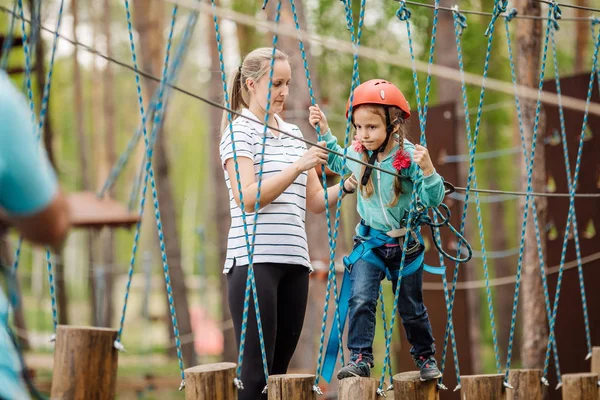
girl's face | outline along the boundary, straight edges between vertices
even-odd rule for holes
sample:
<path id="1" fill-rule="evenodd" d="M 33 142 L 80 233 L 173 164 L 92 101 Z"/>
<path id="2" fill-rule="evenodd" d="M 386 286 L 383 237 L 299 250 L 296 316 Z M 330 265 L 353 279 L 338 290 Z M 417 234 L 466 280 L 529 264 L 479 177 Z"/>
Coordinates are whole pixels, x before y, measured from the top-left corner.
<path id="1" fill-rule="evenodd" d="M 356 131 L 356 137 L 367 150 L 373 151 L 378 149 L 382 145 L 386 138 L 386 129 L 385 120 L 382 116 L 374 112 L 370 107 L 360 106 L 353 111 L 353 118 Z"/>
<path id="2" fill-rule="evenodd" d="M 289 62 L 285 60 L 276 60 L 274 64 L 273 77 L 273 81 L 271 89 L 271 98 L 269 114 L 278 114 L 282 112 L 284 107 L 285 102 L 289 94 L 289 86 L 291 78 L 291 68 Z M 248 86 L 252 95 L 252 101 L 255 101 L 262 109 L 266 111 L 269 79 L 269 70 L 257 81 L 248 80 Z"/>

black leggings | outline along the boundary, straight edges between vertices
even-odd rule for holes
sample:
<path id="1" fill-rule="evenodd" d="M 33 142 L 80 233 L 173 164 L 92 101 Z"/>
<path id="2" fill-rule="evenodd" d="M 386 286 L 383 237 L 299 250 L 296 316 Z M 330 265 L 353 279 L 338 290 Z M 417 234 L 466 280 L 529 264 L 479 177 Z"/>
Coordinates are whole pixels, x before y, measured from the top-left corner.
<path id="1" fill-rule="evenodd" d="M 309 270 L 305 266 L 273 263 L 256 263 L 254 269 L 260 314 L 269 374 L 285 374 L 299 339 L 303 324 L 307 303 Z M 251 292 L 250 297 L 247 326 L 241 377 L 245 389 L 238 391 L 238 400 L 248 400 L 267 399 L 267 395 L 260 394 L 266 384 L 265 380 L 253 299 Z M 244 298 L 248 266 L 234 266 L 227 276 L 229 306 L 239 347 L 244 305 Z"/>

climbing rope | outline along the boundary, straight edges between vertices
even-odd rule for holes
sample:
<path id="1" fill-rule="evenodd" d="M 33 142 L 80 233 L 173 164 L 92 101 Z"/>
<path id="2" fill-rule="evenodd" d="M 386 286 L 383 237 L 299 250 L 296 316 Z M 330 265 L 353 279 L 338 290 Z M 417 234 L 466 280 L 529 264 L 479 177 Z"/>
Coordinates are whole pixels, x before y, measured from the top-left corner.
<path id="1" fill-rule="evenodd" d="M 141 205 L 139 211 L 139 219 L 136 225 L 128 272 L 128 277 L 126 285 L 123 306 L 117 336 L 114 345 L 119 350 L 124 351 L 125 349 L 121 341 L 124 325 L 129 296 L 134 269 L 141 228 L 142 219 L 144 212 L 145 199 L 143 204 Z M 188 22 L 181 42 L 178 48 L 174 63 L 170 68 L 170 75 L 168 79 L 174 80 L 178 69 L 178 64 L 182 58 L 197 21 L 197 13 L 191 13 L 188 18 Z M 134 44 L 132 23 L 129 2 L 125 0 L 125 6 L 131 51 L 137 68 L 137 57 Z M 139 172 L 139 178 L 135 182 L 142 181 L 145 177 L 144 188 L 144 199 L 147 185 L 147 177 L 144 173 L 147 160 L 147 155 L 145 155 L 142 161 L 142 167 Z M 149 113 L 154 113 L 159 99 L 165 95 L 160 93 L 160 87 L 155 91 L 153 100 L 150 106 Z M 136 131 L 136 135 L 146 129 L 146 115 L 144 112 L 142 120 L 142 126 Z M 102 198 L 102 193 L 112 186 L 105 184 L 103 190 L 97 195 Z M 138 192 L 143 183 L 135 184 L 133 191 Z M 155 140 L 151 140 L 150 147 L 153 148 Z M 138 87 L 138 95 L 141 96 L 141 87 Z M 144 100 L 139 97 L 138 102 Z M 132 197 L 131 202 L 136 200 Z"/>
<path id="2" fill-rule="evenodd" d="M 511 362 L 517 311 L 523 264 L 525 237 L 529 209 L 530 197 L 528 194 L 525 199 L 522 228 L 521 231 L 520 250 L 519 254 L 515 290 L 509 337 L 508 351 L 504 386 L 508 388 L 513 388 L 508 382 L 508 376 Z M 538 87 L 538 97 L 536 105 L 534 123 L 532 137 L 532 147 L 528 160 L 526 173 L 527 177 L 527 192 L 532 192 L 532 183 L 533 165 L 536 147 L 541 107 L 541 92 L 543 87 L 549 40 L 549 34 L 553 23 L 548 22 L 546 28 L 544 38 L 544 44 L 542 54 L 542 61 L 539 78 Z M 547 16 L 548 20 L 560 18 L 560 11 L 556 5 L 556 9 L 550 6 Z"/>
<path id="3" fill-rule="evenodd" d="M 153 149 L 150 145 L 150 141 L 146 127 L 146 116 L 143 104 L 143 98 L 139 74 L 136 72 L 135 77 L 144 139 L 146 151 L 146 167 L 144 179 L 142 199 L 140 205 L 140 214 L 143 214 L 148 183 L 148 179 L 150 179 L 151 188 L 162 261 L 169 306 L 175 339 L 177 354 L 182 381 L 179 389 L 181 390 L 185 387 L 184 370 L 178 326 L 172 291 L 170 274 L 165 245 L 158 197 L 157 195 L 155 178 L 152 163 Z M 166 85 L 170 53 L 174 29 L 176 21 L 178 7 L 174 5 L 171 15 L 171 22 L 166 46 L 165 57 L 159 89 L 159 94 L 152 129 L 152 136 L 155 136 L 156 132 L 160 125 L 162 116 L 163 106 L 163 97 Z M 130 44 L 134 66 L 137 72 L 137 58 L 133 38 L 129 8 L 129 1 L 125 0 L 125 4 L 128 21 L 128 25 Z M 135 255 L 139 238 L 139 231 L 136 230 L 136 236 L 134 239 L 134 248 L 131 252 Z M 123 350 L 122 345 L 117 339 L 114 344 L 116 349 Z"/>
<path id="4" fill-rule="evenodd" d="M 501 373 L 500 359 L 492 297 L 489 281 L 489 273 L 484 235 L 483 221 L 482 216 L 479 193 L 475 192 L 474 195 L 476 206 L 477 222 L 480 241 L 482 259 L 486 290 L 486 297 L 491 327 L 496 369 L 497 373 Z M 464 67 L 461 42 L 461 38 L 463 31 L 467 28 L 466 17 L 460 13 L 456 5 L 453 16 L 458 63 L 461 76 L 461 91 L 464 109 L 465 125 L 469 150 L 471 150 L 472 146 L 471 124 L 470 119 L 466 84 L 464 78 Z M 473 167 L 473 188 L 477 189 L 477 180 L 474 164 Z M 447 288 L 445 288 L 445 295 L 447 295 Z M 442 258 L 440 253 L 440 260 Z M 455 358 L 458 356 L 454 354 Z"/>
<path id="5" fill-rule="evenodd" d="M 43 131 L 48 104 L 53 69 L 58 38 L 58 34 L 54 35 L 50 61 L 43 92 L 39 120 L 39 124 L 35 124 L 35 107 L 33 98 L 31 72 L 31 63 L 30 50 L 27 33 L 25 26 L 24 11 L 22 0 L 17 0 L 17 11 L 21 18 L 21 26 L 23 37 L 23 47 L 25 55 L 26 85 L 33 127 L 36 126 L 38 132 L 34 132 L 37 141 L 40 142 L 42 130 Z M 46 248 L 47 267 L 49 275 L 49 286 L 50 290 L 54 332 L 51 337 L 51 341 L 55 340 L 56 329 L 58 322 L 58 318 L 56 306 L 56 298 L 50 248 Z M 12 271 L 13 276 L 15 275 L 19 264 L 23 240 L 20 236 L 16 251 Z M 56 25 L 55 32 L 59 32 L 61 24 L 64 5 L 64 0 L 61 0 Z"/>
<path id="6" fill-rule="evenodd" d="M 569 211 L 565 231 L 565 236 L 563 242 L 560 265 L 554 302 L 550 319 L 550 325 L 549 340 L 546 352 L 543 377 L 547 382 L 547 376 L 549 364 L 549 356 L 551 344 L 555 337 L 555 328 L 556 318 L 564 268 L 568 238 L 569 234 L 571 221 L 574 214 L 574 199 L 573 194 L 578 182 L 585 132 L 587 127 L 588 111 L 588 106 L 591 101 L 594 80 L 596 73 L 600 40 L 600 32 L 596 39 L 593 56 L 592 67 L 586 100 L 586 109 L 584 113 L 582 126 L 575 166 L 575 170 L 570 187 L 571 196 L 569 203 Z M 584 309 L 584 313 L 587 313 L 587 309 L 584 292 L 582 292 L 582 298 Z M 563 383 L 559 380 L 558 387 Z M 559 7 L 556 5 L 550 9 Z"/>
<path id="7" fill-rule="evenodd" d="M 341 181 L 339 187 L 336 208 L 334 231 L 330 239 L 330 257 L 329 268 L 320 337 L 316 376 L 313 390 L 319 394 L 323 394 L 318 385 L 322 375 L 329 382 L 333 365 L 324 365 L 323 354 L 326 326 L 331 288 L 333 285 L 334 302 L 335 306 L 334 315 L 336 325 L 329 336 L 336 336 L 338 345 L 336 349 L 327 349 L 335 351 L 336 358 L 339 351 L 341 365 L 345 364 L 342 338 L 343 328 L 340 315 L 340 309 L 335 263 L 335 255 L 341 208 L 343 181 Z M 359 69 L 357 48 L 360 46 L 366 6 L 366 0 L 362 0 L 360 5 L 359 24 L 355 33 L 353 22 L 352 9 L 344 2 L 347 26 L 351 34 L 351 39 L 354 44 L 353 69 L 350 92 L 349 107 L 346 123 L 343 157 L 343 167 L 347 162 L 347 150 L 349 144 L 353 107 L 354 90 L 359 83 Z M 326 178 L 323 168 L 322 176 L 325 194 L 327 193 Z M 329 225 L 330 216 L 325 215 Z M 327 197 L 324 204 L 328 204 Z M 305 68 L 307 75 L 309 70 Z M 311 94 L 311 102 L 314 100 Z M 299 25 L 297 27 L 299 33 Z"/>

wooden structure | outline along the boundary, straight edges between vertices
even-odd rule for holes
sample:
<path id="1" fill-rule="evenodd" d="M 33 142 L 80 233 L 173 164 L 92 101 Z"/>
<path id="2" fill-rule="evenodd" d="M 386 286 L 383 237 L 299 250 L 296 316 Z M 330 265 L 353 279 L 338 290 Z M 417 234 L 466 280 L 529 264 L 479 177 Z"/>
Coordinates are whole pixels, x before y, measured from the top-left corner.
<path id="1" fill-rule="evenodd" d="M 234 384 L 236 364 L 232 363 L 218 363 L 214 364 L 202 365 L 186 369 L 184 372 L 186 384 L 185 393 L 187 400 L 237 400 L 237 389 Z"/>
<path id="2" fill-rule="evenodd" d="M 518 369 L 509 371 L 509 384 L 514 388 L 506 390 L 506 400 L 540 400 L 544 399 L 548 388 L 541 383 L 542 375 L 542 371 L 535 369 Z"/>
<path id="3" fill-rule="evenodd" d="M 316 392 L 312 391 L 313 384 L 315 380 L 315 376 L 310 374 L 287 374 L 283 375 L 271 375 L 268 379 L 268 400 L 317 400 Z"/>
<path id="4" fill-rule="evenodd" d="M 562 376 L 563 381 L 562 392 L 563 400 L 598 400 L 599 396 L 598 378 L 598 374 L 592 373 L 581 373 L 579 374 L 566 374 Z"/>
<path id="5" fill-rule="evenodd" d="M 100 228 L 104 226 L 113 227 L 129 227 L 135 224 L 140 220 L 139 215 L 129 212 L 126 207 L 114 200 L 109 198 L 98 198 L 93 192 L 79 192 L 70 194 L 67 196 L 70 209 L 71 222 L 74 227 L 85 228 Z"/>
<path id="6" fill-rule="evenodd" d="M 338 395 L 338 400 L 353 400 L 357 399 L 366 400 L 374 400 L 378 399 L 377 393 L 378 385 L 378 380 L 370 378 L 351 377 L 353 378 L 345 378 L 339 382 Z"/>
<path id="7" fill-rule="evenodd" d="M 503 385 L 504 379 L 504 374 L 491 374 L 489 375 L 479 375 L 461 376 L 462 389 L 460 389 L 461 393 L 461 398 L 467 400 L 500 400 L 505 398 L 505 394 Z"/>
<path id="8" fill-rule="evenodd" d="M 415 400 L 439 400 L 439 394 L 437 388 L 437 380 L 433 380 L 424 382 L 420 380 L 420 373 L 417 371 L 412 371 L 410 372 L 406 372 L 394 375 L 393 379 L 394 395 L 394 399 Z"/>
<path id="9" fill-rule="evenodd" d="M 117 367 L 118 353 L 113 344 L 117 337 L 117 331 L 110 329 L 59 325 L 57 331 L 52 382 L 51 399 L 85 400 L 90 399 L 104 400 L 114 399 L 116 395 Z"/>

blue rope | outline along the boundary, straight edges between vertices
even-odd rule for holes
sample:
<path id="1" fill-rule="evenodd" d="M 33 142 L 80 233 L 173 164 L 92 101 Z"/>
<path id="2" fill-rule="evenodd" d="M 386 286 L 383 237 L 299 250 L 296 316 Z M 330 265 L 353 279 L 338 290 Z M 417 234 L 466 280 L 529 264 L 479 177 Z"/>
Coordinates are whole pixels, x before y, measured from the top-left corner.
<path id="1" fill-rule="evenodd" d="M 13 1 L 13 9 L 12 9 L 10 25 L 7 35 L 4 42 L 0 58 L 0 69 L 6 70 L 8 62 L 9 55 L 13 40 L 13 35 L 16 17 L 17 4 L 17 0 Z"/>
<path id="2" fill-rule="evenodd" d="M 400 2 L 397 14 L 398 18 L 406 23 L 411 58 L 413 70 L 413 77 L 421 132 L 420 141 L 422 145 L 426 145 L 425 130 L 431 80 L 430 68 L 433 61 L 433 56 L 435 45 L 439 8 L 439 0 L 436 0 L 433 21 L 428 70 L 426 85 L 426 90 L 423 108 L 422 109 L 415 63 L 409 19 L 411 14 L 407 10 L 404 0 Z M 412 190 L 409 212 L 407 219 L 407 230 L 404 240 L 399 272 L 393 307 L 389 333 L 386 338 L 386 353 L 384 361 L 378 389 L 378 395 L 384 395 L 383 387 L 387 368 L 389 363 L 391 342 L 398 306 L 399 295 L 401 290 L 402 272 L 404 267 L 407 247 L 411 232 L 416 228 L 413 225 L 413 219 L 418 213 L 416 209 L 417 202 L 416 187 L 419 186 L 415 183 Z"/>
<path id="3" fill-rule="evenodd" d="M 258 217 L 260 206 L 260 200 L 266 144 L 272 87 L 274 70 L 276 47 L 278 39 L 278 34 L 276 31 L 273 36 L 272 47 L 267 94 L 262 145 L 261 158 L 257 187 L 257 192 L 255 201 L 254 214 L 253 229 L 251 237 L 251 243 L 248 256 L 249 260 L 248 274 L 246 288 L 242 332 L 245 332 L 247 328 L 247 312 L 249 300 L 250 286 L 251 286 L 257 324 L 261 354 L 263 365 L 263 370 L 265 377 L 265 381 L 268 382 L 268 367 L 259 307 L 255 277 L 253 267 L 253 260 Z M 275 23 L 277 27 L 280 21 L 282 1 L 278 0 L 276 11 Z M 240 358 L 243 356 L 240 344 Z M 237 368 L 241 369 L 241 361 Z M 267 388 L 266 385 L 263 394 Z"/>
<path id="4" fill-rule="evenodd" d="M 508 351 L 504 385 L 509 388 L 508 377 L 511 361 L 517 310 L 522 272 L 525 237 L 528 216 L 530 197 L 531 199 L 533 165 L 535 154 L 539 124 L 539 119 L 541 108 L 541 103 L 540 98 L 544 80 L 550 29 L 552 24 L 548 23 L 546 28 L 542 58 L 542 62 L 539 79 L 538 88 L 538 93 L 532 139 L 532 147 L 527 168 L 527 194 L 525 201 L 522 227 L 521 231 L 520 250 L 519 255 L 512 315 L 509 337 Z M 551 6 L 548 11 L 548 19 L 552 19 L 553 14 Z"/>
<path id="5" fill-rule="evenodd" d="M 23 7 L 22 0 L 18 0 L 17 6 L 21 19 L 21 27 L 23 35 L 23 46 L 25 54 L 26 68 L 26 84 L 32 121 L 32 125 L 36 126 L 35 121 L 35 109 L 33 97 L 31 78 L 31 61 L 28 40 L 25 25 L 24 11 Z M 50 62 L 43 93 L 40 114 L 40 120 L 37 126 L 36 140 L 40 142 L 41 134 L 43 130 L 47 108 L 53 69 L 58 38 L 58 34 L 55 34 L 51 54 Z M 46 248 L 47 267 L 49 275 L 49 285 L 53 318 L 54 335 L 52 337 L 54 340 L 58 321 L 56 302 L 55 288 L 50 248 Z M 16 251 L 12 271 L 14 277 L 19 264 L 23 240 L 20 236 Z M 59 31 L 62 19 L 64 0 L 61 0 L 56 26 L 55 32 Z"/>
<path id="6" fill-rule="evenodd" d="M 386 316 L 383 290 L 383 286 L 384 285 L 380 284 L 379 291 L 379 299 L 381 307 L 381 312 L 382 316 L 383 326 L 385 340 L 388 340 L 388 337 L 391 332 L 388 331 L 387 324 L 387 320 Z M 393 375 L 392 371 L 391 358 L 388 358 L 388 364 L 390 384 L 386 391 L 393 390 Z"/>
<path id="7" fill-rule="evenodd" d="M 124 300 L 117 338 L 115 342 L 115 347 L 123 352 L 124 348 L 121 342 L 131 284 L 133 276 L 138 244 L 141 231 L 141 223 L 144 211 L 145 197 L 145 190 L 144 192 L 144 199 L 139 211 L 139 221 L 137 221 L 128 274 L 128 278 L 126 286 Z M 182 41 L 179 46 L 174 63 L 170 68 L 171 73 L 168 79 L 173 80 L 178 67 L 178 64 L 181 59 L 197 20 L 197 13 L 191 13 L 188 19 L 188 23 Z M 129 2 L 126 0 L 125 5 L 127 20 L 130 45 L 134 60 L 134 67 L 137 71 L 137 56 L 135 53 L 135 46 L 133 38 L 133 30 Z M 136 196 L 142 181 L 145 176 L 144 172 L 147 161 L 146 155 L 142 162 L 142 167 L 139 172 L 139 179 L 136 179 L 132 195 L 131 206 L 135 200 L 134 192 Z M 144 112 L 142 126 L 136 133 L 140 132 L 140 137 L 142 131 L 146 126 L 146 117 Z M 155 99 L 151 104 L 150 109 L 150 113 L 155 110 L 157 103 Z M 141 94 L 141 85 L 138 92 L 138 102 L 143 101 Z M 158 100 L 159 94 L 158 88 L 154 95 Z M 153 147 L 155 141 L 151 141 L 150 147 Z M 143 182 L 146 189 L 147 180 Z M 102 197 L 103 190 L 98 196 Z M 105 186 L 106 190 L 110 187 Z"/>
<path id="8" fill-rule="evenodd" d="M 231 113 L 227 114 L 230 135 L 230 139 L 232 144 L 233 156 L 236 179 L 238 186 L 238 192 L 240 197 L 241 211 L 246 246 L 249 258 L 249 271 L 252 267 L 251 248 L 249 238 L 246 214 L 244 204 L 244 200 L 239 171 L 239 166 L 232 123 L 233 121 Z M 246 285 L 243 316 L 242 331 L 240 337 L 240 344 L 236 374 L 234 382 L 238 389 L 243 390 L 243 384 L 240 378 L 245 346 L 246 331 L 249 305 L 249 292 L 251 285 L 247 277 Z M 224 96 L 226 108 L 230 109 L 230 101 L 228 92 L 226 75 L 223 57 L 223 53 L 220 29 L 216 12 L 213 15 L 213 19 L 215 27 L 217 45 Z M 262 157 L 259 169 L 262 171 L 264 164 L 264 157 Z M 216 2 L 212 0 L 212 9 L 216 11 Z M 263 367 L 266 364 L 263 358 Z M 259 339 L 261 333 L 259 327 Z"/>
<path id="9" fill-rule="evenodd" d="M 481 248 L 486 290 L 486 297 L 487 301 L 491 327 L 496 369 L 498 373 L 501 373 L 500 359 L 496 328 L 491 289 L 489 283 L 489 274 L 484 236 L 483 223 L 479 197 L 479 193 L 475 191 L 474 195 L 476 204 L 477 221 Z M 454 23 L 459 69 L 461 77 L 461 90 L 465 115 L 465 124 L 467 136 L 467 142 L 471 148 L 471 127 L 469 113 L 469 107 L 467 97 L 467 90 L 464 78 L 464 66 L 460 38 L 464 30 L 467 26 L 465 16 L 460 13 L 457 8 L 453 11 L 454 19 Z M 473 188 L 477 190 L 477 180 L 475 171 L 475 167 L 473 164 Z"/>
<path id="10" fill-rule="evenodd" d="M 335 263 L 335 255 L 341 208 L 343 180 L 339 187 L 336 208 L 334 232 L 330 241 L 330 258 L 328 278 L 320 336 L 316 378 L 313 388 L 317 393 L 321 393 L 321 389 L 318 386 L 323 368 L 323 355 L 326 325 L 329 305 L 331 286 L 333 285 L 334 302 L 335 306 L 334 315 L 338 330 L 338 338 L 340 357 L 340 364 L 345 365 L 342 336 L 344 331 L 341 328 L 339 308 L 338 290 Z M 358 29 L 355 36 L 353 23 L 348 22 L 353 19 L 351 8 L 345 3 L 346 20 L 349 28 L 351 28 L 351 38 L 353 45 L 354 52 L 353 57 L 353 71 L 350 94 L 350 106 L 346 123 L 343 157 L 343 164 L 345 167 L 347 160 L 347 150 L 349 143 L 353 106 L 354 91 L 359 82 L 358 48 L 361 40 L 366 6 L 366 0 L 362 0 L 360 8 L 359 21 Z M 327 182 L 323 168 L 323 182 Z M 326 216 L 329 224 L 330 217 Z M 326 186 L 324 186 L 326 193 L 327 191 Z M 328 201 L 326 197 L 326 205 Z"/>
<path id="11" fill-rule="evenodd" d="M 575 189 L 578 181 L 583 145 L 587 124 L 589 104 L 591 100 L 594 78 L 596 72 L 600 39 L 600 33 L 595 43 L 592 66 L 586 101 L 586 105 L 583 120 L 574 175 L 570 189 L 569 214 L 568 214 L 562 251 L 559 271 L 557 281 L 557 285 L 550 323 L 550 339 L 547 348 L 543 375 L 545 379 L 548 373 L 550 345 L 555 336 L 554 333 L 558 303 L 559 300 L 566 255 L 566 245 L 568 238 L 572 214 L 573 214 Z M 559 385 L 562 383 L 559 380 Z"/>
<path id="12" fill-rule="evenodd" d="M 553 29 L 551 33 L 556 86 L 559 103 L 558 104 L 562 139 L 565 164 L 569 191 L 574 193 L 576 189 L 573 185 L 568 150 L 564 114 L 562 102 L 560 78 L 558 66 L 558 57 L 556 47 L 555 32 Z M 572 223 L 575 245 L 579 280 L 585 328 L 586 342 L 588 351 L 587 355 L 591 358 L 592 350 L 587 303 L 585 291 L 584 280 L 581 256 L 581 252 L 578 227 L 574 202 L 573 201 L 572 214 Z M 567 242 L 569 235 L 566 234 L 563 243 Z"/>
<path id="13" fill-rule="evenodd" d="M 126 11 L 128 14 L 128 25 L 130 36 L 130 45 L 132 53 L 133 64 L 136 71 L 135 75 L 138 98 L 146 150 L 146 168 L 144 180 L 144 187 L 140 207 L 140 214 L 142 214 L 144 209 L 147 188 L 148 178 L 150 178 L 155 216 L 157 227 L 166 286 L 178 358 L 182 382 L 181 381 L 180 390 L 185 386 L 185 380 L 182 354 L 175 308 L 173 300 L 170 274 L 165 246 L 158 198 L 157 195 L 155 178 L 152 163 L 153 150 L 150 144 L 146 127 L 146 116 L 143 104 L 143 98 L 137 64 L 137 60 L 131 27 L 131 23 L 128 0 L 125 0 Z M 152 136 L 154 136 L 161 122 L 163 107 L 163 95 L 165 91 L 171 46 L 178 7 L 174 6 L 172 11 L 170 28 L 166 46 L 165 59 L 159 89 L 159 94 L 152 129 Z M 139 232 L 136 228 L 136 236 L 134 239 L 134 248 L 131 252 L 135 255 L 139 238 Z M 120 343 L 116 340 L 115 347 L 119 348 Z M 138 228 L 141 223 L 141 219 L 138 223 Z"/>
<path id="14" fill-rule="evenodd" d="M 515 92 L 515 99 L 521 142 L 522 152 L 525 164 L 529 164 L 529 159 L 525 143 L 524 130 L 522 118 L 522 113 L 519 100 L 515 68 L 509 29 L 507 24 L 517 15 L 517 10 L 513 8 L 505 20 L 505 27 L 512 80 Z M 542 241 L 540 233 L 537 209 L 535 202 L 531 202 L 538 254 L 540 262 L 540 267 L 546 310 L 549 319 L 551 313 L 548 284 L 543 254 Z M 558 353 L 555 340 L 553 344 L 554 350 L 556 371 L 558 376 L 560 376 L 560 368 L 558 360 Z M 517 248 L 517 254 L 519 254 L 521 248 Z"/>
<path id="15" fill-rule="evenodd" d="M 461 221 L 460 231 L 462 235 L 464 233 L 468 208 L 468 201 L 472 183 L 476 186 L 475 169 L 474 162 L 480 128 L 485 92 L 485 82 L 488 72 L 496 20 L 506 10 L 507 4 L 507 0 L 496 0 L 494 6 L 493 15 L 486 31 L 486 36 L 488 37 L 484 67 L 482 78 L 482 85 L 480 93 L 475 127 L 472 142 L 469 139 L 469 151 L 470 155 L 469 166 L 469 171 L 467 181 L 464 206 Z M 453 276 L 452 289 L 449 297 L 448 316 L 448 320 L 446 326 L 442 358 L 442 373 L 444 370 L 447 351 L 446 350 L 449 336 L 454 336 L 452 329 L 452 321 L 453 309 L 459 270 L 458 265 L 456 263 Z M 461 386 L 460 373 L 456 368 L 457 382 L 457 387 L 453 390 L 458 390 Z M 457 253 L 461 254 L 462 241 L 459 240 Z M 455 355 L 455 369 L 458 365 L 458 359 Z M 453 339 L 453 347 L 455 345 Z"/>

